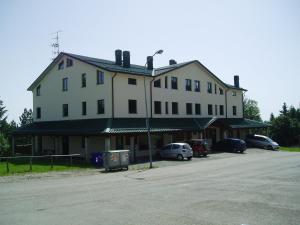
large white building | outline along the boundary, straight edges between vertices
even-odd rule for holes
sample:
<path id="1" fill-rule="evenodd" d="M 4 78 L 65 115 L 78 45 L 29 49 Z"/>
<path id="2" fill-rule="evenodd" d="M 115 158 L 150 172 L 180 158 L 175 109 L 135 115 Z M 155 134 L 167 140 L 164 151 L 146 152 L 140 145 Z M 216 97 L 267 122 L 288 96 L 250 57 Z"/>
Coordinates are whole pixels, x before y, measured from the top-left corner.
<path id="1" fill-rule="evenodd" d="M 246 90 L 239 86 L 239 77 L 234 75 L 234 85 L 226 84 L 197 60 L 177 64 L 175 60 L 170 60 L 169 65 L 161 68 L 153 68 L 153 57 L 147 57 L 147 67 L 130 64 L 130 53 L 127 51 L 115 50 L 115 61 L 105 60 L 67 53 L 60 53 L 56 58 L 28 88 L 33 94 L 33 105 L 34 123 L 15 131 L 13 135 L 31 135 L 33 140 L 33 154 L 40 154 L 50 153 L 63 154 L 79 153 L 88 158 L 90 153 L 113 149 L 130 149 L 131 160 L 148 155 L 148 150 L 145 119 L 146 115 L 145 99 L 147 99 L 151 131 L 151 141 L 154 149 L 158 149 L 164 144 L 176 141 L 182 141 L 192 138 L 206 138 L 213 142 L 226 137 L 238 137 L 242 138 L 254 128 L 263 128 L 265 124 L 252 121 L 243 118 L 243 95 Z"/>

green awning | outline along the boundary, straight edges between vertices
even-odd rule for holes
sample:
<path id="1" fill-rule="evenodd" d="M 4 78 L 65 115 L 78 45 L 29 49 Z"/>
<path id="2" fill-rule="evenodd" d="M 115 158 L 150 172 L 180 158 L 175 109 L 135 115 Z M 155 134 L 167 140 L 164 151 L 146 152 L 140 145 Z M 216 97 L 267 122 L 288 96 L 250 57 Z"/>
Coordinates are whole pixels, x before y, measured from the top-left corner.
<path id="1" fill-rule="evenodd" d="M 227 127 L 234 129 L 241 128 L 264 128 L 269 127 L 269 125 L 265 123 L 253 120 L 242 118 L 225 118 L 223 119 L 219 119 L 218 118 L 217 123 L 220 123 L 226 126 Z"/>

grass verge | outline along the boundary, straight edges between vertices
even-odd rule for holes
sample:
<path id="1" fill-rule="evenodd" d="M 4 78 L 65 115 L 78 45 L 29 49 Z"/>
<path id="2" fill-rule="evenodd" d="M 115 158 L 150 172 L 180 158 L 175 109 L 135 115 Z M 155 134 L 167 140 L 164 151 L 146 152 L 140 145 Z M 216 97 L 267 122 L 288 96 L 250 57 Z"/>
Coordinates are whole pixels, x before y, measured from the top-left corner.
<path id="1" fill-rule="evenodd" d="M 280 150 L 284 151 L 293 152 L 300 152 L 300 147 L 280 147 Z"/>

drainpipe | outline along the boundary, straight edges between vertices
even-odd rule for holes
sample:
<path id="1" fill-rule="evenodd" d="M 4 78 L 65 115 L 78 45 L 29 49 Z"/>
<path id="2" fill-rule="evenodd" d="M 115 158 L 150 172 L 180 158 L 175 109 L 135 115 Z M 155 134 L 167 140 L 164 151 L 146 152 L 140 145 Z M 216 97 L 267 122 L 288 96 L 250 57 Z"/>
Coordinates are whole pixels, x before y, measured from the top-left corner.
<path id="1" fill-rule="evenodd" d="M 151 114 L 150 115 L 151 119 L 153 117 L 152 114 L 153 116 L 152 109 L 152 86 L 153 82 L 155 79 L 154 77 L 150 82 L 150 107 L 151 113 L 150 111 Z"/>
<path id="2" fill-rule="evenodd" d="M 114 78 L 116 77 L 117 73 L 115 73 L 112 77 L 112 119 L 114 119 Z"/>

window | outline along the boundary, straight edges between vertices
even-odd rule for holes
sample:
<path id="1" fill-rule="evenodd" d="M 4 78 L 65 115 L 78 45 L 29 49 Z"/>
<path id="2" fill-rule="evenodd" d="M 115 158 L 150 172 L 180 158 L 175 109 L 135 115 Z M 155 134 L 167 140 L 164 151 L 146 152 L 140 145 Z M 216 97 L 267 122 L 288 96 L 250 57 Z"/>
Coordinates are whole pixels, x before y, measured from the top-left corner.
<path id="1" fill-rule="evenodd" d="M 86 75 L 84 72 L 81 77 L 81 87 L 83 87 L 81 88 L 86 87 Z"/>
<path id="2" fill-rule="evenodd" d="M 207 91 L 208 93 L 212 93 L 212 83 L 211 82 L 207 82 Z"/>
<path id="3" fill-rule="evenodd" d="M 154 113 L 157 114 L 161 114 L 161 102 L 159 101 L 154 101 Z"/>
<path id="4" fill-rule="evenodd" d="M 105 110 L 104 101 L 104 99 L 100 99 L 102 100 L 98 100 L 97 103 L 97 108 L 98 114 L 104 114 Z"/>
<path id="5" fill-rule="evenodd" d="M 214 86 L 215 94 L 217 94 L 217 85 L 215 83 Z"/>
<path id="6" fill-rule="evenodd" d="M 36 96 L 40 96 L 41 94 L 40 89 L 41 91 L 41 86 L 39 84 L 36 89 Z"/>
<path id="7" fill-rule="evenodd" d="M 67 59 L 66 67 L 70 67 L 73 66 L 73 60 L 71 59 Z"/>
<path id="8" fill-rule="evenodd" d="M 190 79 L 186 79 L 186 91 L 191 91 L 192 89 L 191 80 Z"/>
<path id="9" fill-rule="evenodd" d="M 177 83 L 177 77 L 171 77 L 171 88 L 174 89 L 178 89 L 178 83 L 177 85 L 178 81 Z"/>
<path id="10" fill-rule="evenodd" d="M 128 100 L 128 105 L 129 113 L 132 114 L 136 114 L 137 112 L 137 101 L 135 100 Z"/>
<path id="11" fill-rule="evenodd" d="M 208 115 L 212 115 L 213 113 L 213 109 L 212 104 L 208 104 Z"/>
<path id="12" fill-rule="evenodd" d="M 81 138 L 81 148 L 85 149 L 86 147 L 85 137 L 83 135 Z"/>
<path id="13" fill-rule="evenodd" d="M 166 114 L 170 113 L 168 111 L 168 102 L 165 102 L 165 114 Z"/>
<path id="14" fill-rule="evenodd" d="M 64 61 L 61 61 L 58 65 L 58 70 L 60 70 L 64 69 Z"/>
<path id="15" fill-rule="evenodd" d="M 176 102 L 172 102 L 172 114 L 178 114 L 178 103 Z"/>
<path id="16" fill-rule="evenodd" d="M 102 71 L 97 70 L 97 85 L 102 84 L 104 84 L 104 72 Z"/>
<path id="17" fill-rule="evenodd" d="M 232 106 L 233 114 L 235 117 L 237 113 L 237 111 L 236 106 Z"/>
<path id="18" fill-rule="evenodd" d="M 136 85 L 137 84 L 136 79 L 132 78 L 128 78 L 128 84 L 132 85 Z"/>
<path id="19" fill-rule="evenodd" d="M 195 104 L 195 114 L 197 115 L 201 115 L 201 105 L 199 104 Z"/>
<path id="20" fill-rule="evenodd" d="M 186 114 L 188 115 L 192 115 L 192 103 L 186 103 Z"/>
<path id="21" fill-rule="evenodd" d="M 222 105 L 219 106 L 220 115 L 224 115 L 224 106 Z"/>
<path id="22" fill-rule="evenodd" d="M 160 88 L 161 86 L 161 80 L 159 79 L 160 80 L 155 80 L 154 83 L 154 87 L 156 87 Z"/>
<path id="23" fill-rule="evenodd" d="M 63 117 L 68 117 L 68 104 L 63 104 Z"/>
<path id="24" fill-rule="evenodd" d="M 218 107 L 219 106 L 215 105 L 215 115 L 218 115 Z"/>
<path id="25" fill-rule="evenodd" d="M 36 118 L 39 119 L 41 118 L 41 107 L 37 107 L 36 110 Z"/>
<path id="26" fill-rule="evenodd" d="M 68 78 L 63 78 L 62 83 L 62 91 L 68 91 Z"/>
<path id="27" fill-rule="evenodd" d="M 232 96 L 236 96 L 236 91 L 233 91 L 232 94 Z"/>
<path id="28" fill-rule="evenodd" d="M 200 81 L 196 80 L 194 82 L 194 91 L 196 92 L 200 92 Z"/>
<path id="29" fill-rule="evenodd" d="M 168 78 L 169 77 L 165 76 L 165 88 L 168 88 Z"/>
<path id="30" fill-rule="evenodd" d="M 219 94 L 222 95 L 223 95 L 223 89 L 221 88 L 219 88 Z"/>
<path id="31" fill-rule="evenodd" d="M 82 102 L 82 115 L 86 115 L 87 114 L 86 109 L 86 102 L 84 102 L 86 101 Z"/>

